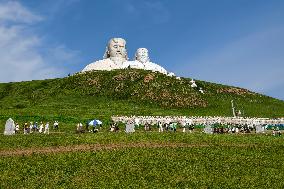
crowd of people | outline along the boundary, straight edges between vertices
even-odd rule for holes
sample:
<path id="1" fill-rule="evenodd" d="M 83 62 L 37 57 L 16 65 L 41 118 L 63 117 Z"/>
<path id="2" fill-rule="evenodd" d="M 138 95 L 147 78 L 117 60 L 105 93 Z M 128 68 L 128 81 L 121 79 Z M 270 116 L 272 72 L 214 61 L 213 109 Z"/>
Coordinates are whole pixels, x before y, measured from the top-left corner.
<path id="1" fill-rule="evenodd" d="M 273 132 L 276 136 L 281 134 L 280 127 L 284 129 L 284 118 L 274 119 L 265 118 L 233 117 L 215 117 L 211 116 L 205 117 L 197 117 L 175 116 L 113 116 L 111 120 L 115 123 L 120 123 L 127 124 L 128 122 L 132 122 L 136 125 L 144 125 L 145 131 L 150 130 L 153 125 L 158 125 L 158 132 L 169 131 L 176 131 L 177 127 L 177 123 L 182 128 L 182 132 L 192 132 L 196 126 L 204 128 L 204 132 L 213 133 L 250 133 L 254 131 L 257 133 L 263 133 L 270 125 Z"/>
<path id="2" fill-rule="evenodd" d="M 121 122 L 125 123 L 129 120 L 133 120 L 136 124 L 143 124 L 147 123 L 152 124 L 157 124 L 158 122 L 165 123 L 175 122 L 178 123 L 182 125 L 189 124 L 197 125 L 204 124 L 204 125 L 217 123 L 222 125 L 273 125 L 284 124 L 284 118 L 273 119 L 267 118 L 261 118 L 239 117 L 230 117 L 210 116 L 202 117 L 194 116 L 190 117 L 184 116 L 112 116 L 111 119 L 115 122 Z"/>
<path id="3" fill-rule="evenodd" d="M 86 122 L 85 129 L 82 123 L 80 122 L 81 123 L 77 123 L 76 128 L 76 133 L 84 133 L 88 132 L 97 133 L 102 126 L 101 124 L 94 125 L 90 125 L 89 122 Z"/>
<path id="4" fill-rule="evenodd" d="M 284 129 L 284 118 L 274 119 L 265 118 L 223 117 L 197 117 L 175 116 L 111 116 L 112 121 L 108 130 L 112 132 L 117 132 L 120 130 L 118 125 L 120 124 L 125 125 L 125 132 L 129 133 L 134 132 L 138 127 L 143 127 L 145 131 L 158 130 L 158 132 L 176 132 L 179 127 L 182 132 L 193 132 L 196 128 L 203 129 L 203 132 L 208 133 L 216 133 L 220 134 L 227 133 L 264 133 L 268 128 L 272 130 L 272 134 L 275 136 L 281 136 L 281 129 Z M 36 122 L 24 123 L 21 129 L 19 124 L 13 122 L 14 126 L 13 132 L 20 133 L 22 129 L 24 134 L 39 133 L 49 134 L 50 130 L 50 122 L 43 123 L 42 121 L 40 122 Z M 102 126 L 102 122 L 94 124 L 94 122 L 86 122 L 85 128 L 81 122 L 76 125 L 76 132 L 79 133 L 91 132 L 94 133 L 98 132 Z M 55 131 L 59 129 L 59 122 L 54 120 L 53 124 L 53 128 Z"/>
<path id="5" fill-rule="evenodd" d="M 26 121 L 22 126 L 23 132 L 25 134 L 38 133 L 49 134 L 50 130 L 50 123 L 48 122 L 45 123 L 41 121 L 42 122 L 30 122 L 29 125 Z M 20 133 L 21 131 L 20 125 L 17 123 L 15 123 L 15 133 Z M 59 122 L 57 121 L 56 120 L 53 124 L 53 128 L 54 130 L 58 130 L 59 128 Z"/>

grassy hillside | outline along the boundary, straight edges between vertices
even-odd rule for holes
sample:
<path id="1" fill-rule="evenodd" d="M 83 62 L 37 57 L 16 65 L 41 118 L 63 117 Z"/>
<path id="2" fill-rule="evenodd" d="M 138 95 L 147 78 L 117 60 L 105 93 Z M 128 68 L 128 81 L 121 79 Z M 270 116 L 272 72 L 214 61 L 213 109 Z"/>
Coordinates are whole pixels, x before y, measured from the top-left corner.
<path id="1" fill-rule="evenodd" d="M 52 121 L 56 120 L 60 121 L 59 132 L 52 129 L 50 135 L 35 133 L 28 135 L 22 133 L 11 136 L 0 135 L 0 188 L 175 188 L 283 188 L 284 165 L 283 150 L 283 137 L 275 137 L 270 134 L 265 135 L 249 134 L 207 135 L 197 129 L 192 133 L 182 133 L 180 127 L 176 133 L 170 132 L 159 133 L 155 127 L 149 132 L 144 132 L 141 126 L 135 133 L 127 134 L 123 131 L 123 125 L 119 133 L 110 133 L 106 126 L 111 115 L 218 115 L 231 116 L 231 99 L 235 102 L 237 108 L 245 111 L 246 116 L 273 117 L 284 117 L 284 102 L 243 89 L 200 81 L 196 83 L 204 89 L 205 94 L 200 94 L 198 90 L 190 87 L 190 78 L 183 78 L 179 80 L 156 73 L 139 70 L 119 70 L 110 72 L 93 72 L 76 75 L 60 79 L 0 84 L 0 131 L 4 131 L 4 123 L 9 116 L 20 123 L 22 130 L 22 123 L 28 121 Z M 102 119 L 105 126 L 97 133 L 75 134 L 75 123 L 94 118 Z"/>
<path id="2" fill-rule="evenodd" d="M 180 81 L 173 77 L 168 77 L 163 74 L 140 70 L 127 69 L 108 72 L 106 71 L 91 72 L 83 74 L 78 74 L 64 78 L 47 80 L 0 84 L 0 120 L 4 120 L 10 117 L 20 120 L 52 120 L 57 119 L 62 122 L 75 122 L 82 120 L 90 119 L 95 117 L 100 119 L 107 120 L 113 115 L 218 115 L 231 116 L 231 100 L 234 100 L 237 109 L 240 109 L 245 112 L 245 116 L 272 117 L 284 117 L 284 102 L 276 99 L 258 94 L 244 89 L 201 81 L 197 81 L 196 84 L 204 89 L 205 94 L 201 94 L 198 89 L 190 87 L 190 78 L 182 78 Z"/>

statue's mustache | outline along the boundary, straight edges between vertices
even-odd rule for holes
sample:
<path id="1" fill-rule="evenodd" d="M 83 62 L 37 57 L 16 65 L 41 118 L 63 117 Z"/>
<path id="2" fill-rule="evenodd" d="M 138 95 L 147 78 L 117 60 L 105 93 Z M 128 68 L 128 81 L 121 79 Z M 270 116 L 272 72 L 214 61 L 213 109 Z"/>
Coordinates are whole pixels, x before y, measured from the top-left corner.
<path id="1" fill-rule="evenodd" d="M 122 55 L 122 51 L 118 50 L 117 49 L 116 54 L 118 54 Z"/>

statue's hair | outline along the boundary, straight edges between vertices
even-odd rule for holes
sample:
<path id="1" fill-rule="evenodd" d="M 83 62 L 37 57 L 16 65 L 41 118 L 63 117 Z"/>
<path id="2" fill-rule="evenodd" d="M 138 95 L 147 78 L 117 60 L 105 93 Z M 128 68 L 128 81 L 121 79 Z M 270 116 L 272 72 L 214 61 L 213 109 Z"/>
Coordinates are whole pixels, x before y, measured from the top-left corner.
<path id="1" fill-rule="evenodd" d="M 105 52 L 103 58 L 104 59 L 106 59 L 110 57 L 108 49 L 108 46 L 106 46 Z"/>

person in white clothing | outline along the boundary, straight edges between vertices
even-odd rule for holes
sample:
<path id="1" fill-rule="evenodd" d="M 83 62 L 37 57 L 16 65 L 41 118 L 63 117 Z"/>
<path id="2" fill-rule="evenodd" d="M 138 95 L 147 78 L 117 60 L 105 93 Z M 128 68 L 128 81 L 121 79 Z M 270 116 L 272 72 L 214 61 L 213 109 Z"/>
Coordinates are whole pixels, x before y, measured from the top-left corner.
<path id="1" fill-rule="evenodd" d="M 20 127 L 19 129 L 19 125 L 20 124 L 16 123 L 15 130 L 16 133 L 19 133 Z"/>
<path id="2" fill-rule="evenodd" d="M 182 123 L 183 131 L 181 132 L 185 133 L 186 132 L 186 128 L 187 124 L 186 123 Z"/>
<path id="3" fill-rule="evenodd" d="M 49 122 L 47 122 L 45 126 L 44 134 L 49 134 Z"/>
<path id="4" fill-rule="evenodd" d="M 42 122 L 41 121 L 39 128 L 39 133 L 42 133 L 43 131 L 44 126 Z"/>
<path id="5" fill-rule="evenodd" d="M 56 121 L 54 123 L 54 129 L 58 130 L 59 128 L 59 123 L 60 122 Z"/>
<path id="6" fill-rule="evenodd" d="M 32 132 L 33 129 L 33 122 L 30 122 L 29 131 L 27 132 L 32 133 L 33 131 Z"/>
<path id="7" fill-rule="evenodd" d="M 163 132 L 163 124 L 160 122 L 158 122 L 159 130 L 159 132 Z"/>

